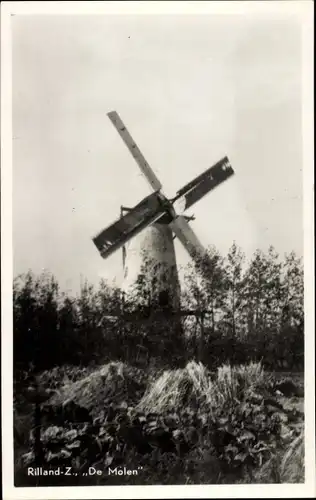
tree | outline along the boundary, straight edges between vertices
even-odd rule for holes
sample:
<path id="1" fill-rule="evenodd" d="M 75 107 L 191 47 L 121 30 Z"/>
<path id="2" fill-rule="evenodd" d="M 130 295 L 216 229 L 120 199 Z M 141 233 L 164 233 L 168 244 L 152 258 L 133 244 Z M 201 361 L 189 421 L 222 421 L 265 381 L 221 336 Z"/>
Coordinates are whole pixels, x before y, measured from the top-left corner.
<path id="1" fill-rule="evenodd" d="M 207 252 L 204 258 L 189 264 L 185 276 L 185 298 L 187 303 L 200 314 L 197 318 L 200 324 L 198 357 L 201 361 L 205 356 L 205 344 L 210 340 L 205 338 L 206 328 L 209 336 L 214 336 L 217 323 L 221 320 L 223 305 L 225 301 L 226 285 L 226 273 L 223 259 L 215 247 L 210 247 Z"/>
<path id="2" fill-rule="evenodd" d="M 279 348 L 279 352 L 282 352 L 283 363 L 301 369 L 304 365 L 304 273 L 301 259 L 296 256 L 295 252 L 285 255 L 285 260 L 283 266 L 283 271 L 282 294 L 280 306 L 281 312 L 279 342 L 283 344 Z"/>
<path id="3" fill-rule="evenodd" d="M 269 261 L 266 255 L 261 250 L 257 250 L 254 254 L 244 275 L 243 292 L 244 301 L 243 302 L 243 320 L 245 331 L 247 332 L 247 336 L 259 335 L 264 334 L 265 325 L 266 307 L 265 295 L 266 293 L 266 285 L 269 280 Z"/>
<path id="4" fill-rule="evenodd" d="M 79 324 L 78 311 L 75 299 L 64 294 L 62 294 L 60 307 L 59 310 L 59 333 L 61 340 L 61 356 L 65 363 L 76 364 L 80 362 L 80 358 L 79 353 L 81 352 L 80 339 L 78 334 L 79 328 Z"/>
<path id="5" fill-rule="evenodd" d="M 228 253 L 225 267 L 226 273 L 226 292 L 225 301 L 223 305 L 223 310 L 224 314 L 223 318 L 223 322 L 228 328 L 231 331 L 233 338 L 240 338 L 242 331 L 241 310 L 243 303 L 243 289 L 244 285 L 243 272 L 243 265 L 245 261 L 245 255 L 239 247 L 234 242 Z"/>
<path id="6" fill-rule="evenodd" d="M 285 255 L 285 261 L 283 265 L 282 302 L 281 301 L 282 313 L 282 325 L 289 324 L 292 326 L 296 326 L 303 322 L 304 316 L 304 276 L 303 267 L 301 259 L 296 256 L 295 252 Z"/>
<path id="7" fill-rule="evenodd" d="M 14 356 L 15 364 L 26 369 L 29 364 L 32 364 L 37 370 L 53 366 L 60 352 L 60 339 L 58 335 L 58 311 L 59 289 L 56 280 L 48 273 L 43 273 L 37 278 L 30 272 L 15 279 L 13 286 L 14 338 Z M 46 356 L 42 357 L 42 352 L 46 352 Z"/>
<path id="8" fill-rule="evenodd" d="M 262 328 L 269 331 L 279 332 L 280 328 L 281 312 L 282 286 L 282 265 L 279 259 L 279 255 L 271 245 L 266 256 L 265 255 L 266 265 L 265 279 L 263 287 L 263 300 L 262 323 Z"/>
<path id="9" fill-rule="evenodd" d="M 14 280 L 13 287 L 13 316 L 14 340 L 13 344 L 14 354 L 14 365 L 15 369 L 26 369 L 28 365 L 34 363 L 34 350 L 36 338 L 36 317 L 37 309 L 35 293 L 37 284 L 34 275 L 30 272 L 19 276 Z"/>

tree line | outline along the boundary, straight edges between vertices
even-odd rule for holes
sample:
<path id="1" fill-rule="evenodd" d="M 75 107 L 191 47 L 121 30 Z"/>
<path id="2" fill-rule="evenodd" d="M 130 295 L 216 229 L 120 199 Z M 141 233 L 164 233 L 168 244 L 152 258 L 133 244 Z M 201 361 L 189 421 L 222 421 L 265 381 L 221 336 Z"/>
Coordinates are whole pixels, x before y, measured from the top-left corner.
<path id="1" fill-rule="evenodd" d="M 174 365 L 194 358 L 198 359 L 211 368 L 228 361 L 233 364 L 260 359 L 270 369 L 291 370 L 304 368 L 304 289 L 303 264 L 293 251 L 281 258 L 272 246 L 266 253 L 258 249 L 248 262 L 243 251 L 234 243 L 226 256 L 222 256 L 215 248 L 209 248 L 207 259 L 197 265 L 189 263 L 184 273 L 184 281 L 181 292 L 181 310 L 194 312 L 177 320 L 167 314 L 163 322 L 150 320 L 150 294 L 145 271 L 140 275 L 133 294 L 127 297 L 118 289 L 101 280 L 97 287 L 85 282 L 76 296 L 62 292 L 55 277 L 47 272 L 37 276 L 30 272 L 15 278 L 13 286 L 14 352 L 14 365 L 16 372 L 33 369 L 42 370 L 63 364 L 88 365 L 120 359 L 132 364 L 145 364 L 155 359 Z"/>

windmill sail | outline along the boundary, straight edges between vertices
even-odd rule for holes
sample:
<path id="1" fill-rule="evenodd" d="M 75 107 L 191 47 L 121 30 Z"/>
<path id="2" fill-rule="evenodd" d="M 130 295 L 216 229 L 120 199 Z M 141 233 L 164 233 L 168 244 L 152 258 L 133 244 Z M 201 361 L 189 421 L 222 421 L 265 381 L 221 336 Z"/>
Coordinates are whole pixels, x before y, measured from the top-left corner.
<path id="1" fill-rule="evenodd" d="M 173 231 L 189 254 L 195 261 L 200 261 L 200 259 L 205 257 L 206 253 L 205 249 L 201 243 L 192 229 L 184 216 L 178 216 L 168 225 Z"/>
<path id="2" fill-rule="evenodd" d="M 149 226 L 161 218 L 165 213 L 165 209 L 158 193 L 154 193 L 143 200 L 128 212 L 127 214 L 120 218 L 111 225 L 103 230 L 92 239 L 103 258 L 107 257 L 119 248 L 120 248 L 132 238 L 145 228 Z"/>
<path id="3" fill-rule="evenodd" d="M 177 192 L 177 198 L 184 197 L 184 210 L 185 210 L 193 205 L 208 193 L 227 179 L 234 174 L 234 172 L 227 157 L 226 157 L 221 160 L 185 186 Z"/>
<path id="4" fill-rule="evenodd" d="M 112 111 L 107 114 L 116 129 L 134 158 L 150 185 L 154 191 L 160 190 L 162 186 L 160 182 L 147 162 L 133 139 L 116 111 Z"/>

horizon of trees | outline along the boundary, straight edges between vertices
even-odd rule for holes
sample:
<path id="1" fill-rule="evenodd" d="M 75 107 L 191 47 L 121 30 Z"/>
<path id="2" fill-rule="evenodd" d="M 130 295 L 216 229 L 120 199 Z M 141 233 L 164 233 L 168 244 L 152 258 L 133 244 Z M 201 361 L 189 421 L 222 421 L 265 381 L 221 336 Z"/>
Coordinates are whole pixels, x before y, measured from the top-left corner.
<path id="1" fill-rule="evenodd" d="M 197 315 L 179 318 L 174 318 L 167 314 L 162 322 L 150 319 L 150 291 L 145 269 L 140 275 L 134 291 L 129 297 L 123 297 L 120 289 L 101 280 L 97 287 L 86 282 L 82 284 L 80 292 L 73 296 L 60 290 L 57 280 L 49 272 L 36 276 L 31 271 L 14 279 L 13 289 L 14 341 L 14 370 L 45 370 L 57 365 L 102 363 L 111 360 L 120 359 L 132 364 L 145 364 L 155 358 L 162 364 L 177 365 L 194 358 L 213 368 L 224 362 L 237 363 L 261 359 L 269 369 L 301 369 L 304 365 L 304 277 L 302 260 L 292 251 L 281 259 L 272 246 L 265 252 L 257 249 L 248 263 L 241 248 L 234 243 L 226 256 L 222 256 L 215 247 L 209 248 L 207 262 L 201 262 L 197 267 L 192 261 L 185 269 L 181 297 L 181 309 L 196 311 Z M 123 314 L 134 311 L 134 321 L 127 321 Z"/>

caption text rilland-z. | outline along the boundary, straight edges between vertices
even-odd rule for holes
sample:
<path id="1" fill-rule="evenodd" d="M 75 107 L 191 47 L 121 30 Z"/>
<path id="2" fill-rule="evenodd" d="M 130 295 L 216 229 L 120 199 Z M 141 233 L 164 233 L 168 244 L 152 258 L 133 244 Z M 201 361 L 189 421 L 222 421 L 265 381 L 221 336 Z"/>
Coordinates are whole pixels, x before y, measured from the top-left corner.
<path id="1" fill-rule="evenodd" d="M 139 467 L 136 469 L 130 469 L 125 467 L 117 467 L 113 468 L 109 467 L 104 471 L 100 469 L 96 469 L 95 467 L 90 467 L 84 472 L 80 473 L 76 472 L 70 467 L 42 468 L 44 467 L 28 467 L 27 472 L 27 476 L 37 476 L 35 477 L 44 476 L 95 476 L 93 475 L 101 476 L 104 474 L 109 475 L 126 476 L 134 475 L 138 475 L 143 468 L 144 467 Z"/>

